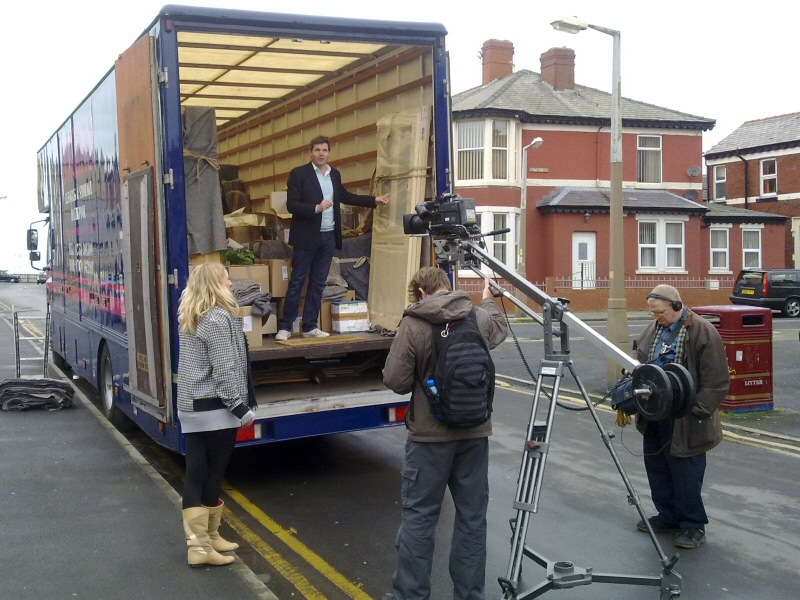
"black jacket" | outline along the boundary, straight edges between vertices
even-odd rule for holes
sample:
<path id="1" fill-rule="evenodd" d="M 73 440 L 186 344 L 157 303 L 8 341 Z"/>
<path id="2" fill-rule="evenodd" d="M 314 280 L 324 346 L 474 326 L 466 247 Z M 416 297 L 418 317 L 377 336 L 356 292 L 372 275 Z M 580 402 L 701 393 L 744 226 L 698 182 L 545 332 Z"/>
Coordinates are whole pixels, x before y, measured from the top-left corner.
<path id="1" fill-rule="evenodd" d="M 319 242 L 322 213 L 315 213 L 315 207 L 324 199 L 313 163 L 308 164 L 292 169 L 288 182 L 287 207 L 292 216 L 289 244 L 295 247 L 312 249 L 317 246 Z M 341 249 L 342 245 L 340 203 L 376 208 L 375 196 L 354 194 L 346 190 L 342 183 L 339 171 L 331 167 L 330 175 L 334 191 L 333 204 L 334 216 L 334 229 L 337 249 Z"/>

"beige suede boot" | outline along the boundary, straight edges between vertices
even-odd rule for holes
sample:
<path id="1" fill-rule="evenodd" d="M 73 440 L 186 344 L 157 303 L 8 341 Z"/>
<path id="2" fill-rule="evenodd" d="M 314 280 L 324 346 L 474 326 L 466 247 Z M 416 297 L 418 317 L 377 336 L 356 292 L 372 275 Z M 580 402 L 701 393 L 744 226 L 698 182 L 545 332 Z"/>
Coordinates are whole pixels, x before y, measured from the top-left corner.
<path id="1" fill-rule="evenodd" d="M 208 532 L 213 549 L 219 552 L 228 552 L 238 550 L 239 544 L 234 542 L 230 542 L 221 537 L 218 531 L 220 525 L 224 507 L 224 502 L 220 499 L 218 506 L 212 508 L 208 508 L 209 513 Z"/>
<path id="2" fill-rule="evenodd" d="M 212 546 L 208 532 L 209 516 L 209 509 L 205 507 L 193 507 L 183 510 L 183 523 L 188 545 L 188 564 L 193 567 L 205 565 L 220 566 L 232 563 L 234 558 L 230 556 L 224 556 L 218 553 Z"/>

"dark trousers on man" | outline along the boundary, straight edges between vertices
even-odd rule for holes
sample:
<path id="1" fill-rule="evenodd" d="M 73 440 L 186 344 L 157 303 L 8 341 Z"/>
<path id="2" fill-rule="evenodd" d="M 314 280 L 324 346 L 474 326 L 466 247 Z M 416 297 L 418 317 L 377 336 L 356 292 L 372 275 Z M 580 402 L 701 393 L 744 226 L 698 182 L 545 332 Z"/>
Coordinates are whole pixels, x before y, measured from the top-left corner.
<path id="1" fill-rule="evenodd" d="M 683 529 L 704 529 L 708 521 L 701 495 L 706 463 L 706 453 L 688 457 L 676 457 L 670 455 L 670 449 L 673 423 L 670 418 L 657 422 L 648 422 L 643 441 L 644 463 L 650 486 L 653 502 L 658 513 L 666 522 L 676 524 Z"/>
<path id="2" fill-rule="evenodd" d="M 482 437 L 448 442 L 419 442 L 407 441 L 402 472 L 402 520 L 396 539 L 398 563 L 392 579 L 393 595 L 396 600 L 428 600 L 431 592 L 431 575 L 436 528 L 446 488 L 450 489 L 456 511 L 449 563 L 449 569 L 454 588 L 452 598 L 456 600 L 483 600 L 485 583 L 486 545 L 488 494 L 488 438 Z"/>
<path id="3" fill-rule="evenodd" d="M 334 231 L 320 233 L 319 243 L 314 248 L 303 248 L 297 247 L 293 248 L 292 271 L 284 304 L 283 315 L 279 322 L 279 330 L 292 331 L 292 325 L 298 315 L 303 286 L 307 277 L 309 281 L 303 310 L 302 321 L 303 331 L 308 332 L 318 327 L 318 320 L 320 312 L 322 296 L 326 283 L 336 245 Z"/>

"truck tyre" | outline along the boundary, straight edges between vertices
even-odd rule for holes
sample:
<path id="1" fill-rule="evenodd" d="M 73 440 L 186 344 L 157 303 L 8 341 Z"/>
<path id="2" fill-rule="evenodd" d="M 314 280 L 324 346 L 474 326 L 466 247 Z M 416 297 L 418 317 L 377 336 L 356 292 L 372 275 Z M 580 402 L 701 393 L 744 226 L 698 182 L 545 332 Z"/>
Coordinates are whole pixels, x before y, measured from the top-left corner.
<path id="1" fill-rule="evenodd" d="M 134 425 L 128 417 L 118 408 L 114 402 L 113 365 L 108 347 L 104 345 L 102 349 L 100 358 L 98 382 L 99 397 L 101 405 L 101 409 L 108 420 L 120 431 L 129 431 L 133 429 Z"/>
<path id="2" fill-rule="evenodd" d="M 800 316 L 800 299 L 796 298 L 788 298 L 784 304 L 782 311 L 783 317 L 795 318 Z"/>

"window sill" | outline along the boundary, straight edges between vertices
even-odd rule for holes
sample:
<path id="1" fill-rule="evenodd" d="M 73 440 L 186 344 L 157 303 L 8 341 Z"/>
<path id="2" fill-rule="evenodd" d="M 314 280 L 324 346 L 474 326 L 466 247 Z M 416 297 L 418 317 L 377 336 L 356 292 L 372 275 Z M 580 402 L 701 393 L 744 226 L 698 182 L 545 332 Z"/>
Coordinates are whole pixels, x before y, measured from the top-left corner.
<path id="1" fill-rule="evenodd" d="M 688 275 L 688 271 L 684 270 L 668 270 L 653 268 L 652 269 L 648 268 L 643 269 L 641 268 L 636 270 L 636 275 Z"/>

